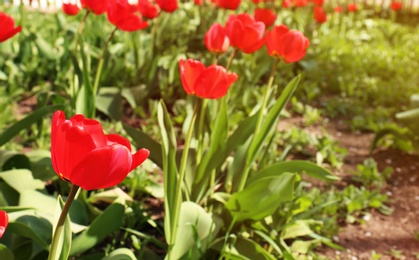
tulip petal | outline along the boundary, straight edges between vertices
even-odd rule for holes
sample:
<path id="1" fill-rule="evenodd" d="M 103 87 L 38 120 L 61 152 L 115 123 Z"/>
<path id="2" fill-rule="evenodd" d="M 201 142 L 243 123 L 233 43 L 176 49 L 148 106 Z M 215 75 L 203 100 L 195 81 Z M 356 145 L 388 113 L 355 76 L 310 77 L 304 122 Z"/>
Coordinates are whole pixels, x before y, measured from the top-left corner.
<path id="1" fill-rule="evenodd" d="M 195 83 L 200 74 L 205 70 L 205 67 L 201 62 L 194 60 L 189 59 L 185 61 L 183 60 L 179 60 L 179 66 L 182 83 L 183 86 L 186 93 L 191 94 L 195 94 Z"/>
<path id="2" fill-rule="evenodd" d="M 132 164 L 130 170 L 131 171 L 138 167 L 141 164 L 147 159 L 150 153 L 149 150 L 142 148 L 144 149 L 141 149 L 134 154 L 132 156 Z"/>

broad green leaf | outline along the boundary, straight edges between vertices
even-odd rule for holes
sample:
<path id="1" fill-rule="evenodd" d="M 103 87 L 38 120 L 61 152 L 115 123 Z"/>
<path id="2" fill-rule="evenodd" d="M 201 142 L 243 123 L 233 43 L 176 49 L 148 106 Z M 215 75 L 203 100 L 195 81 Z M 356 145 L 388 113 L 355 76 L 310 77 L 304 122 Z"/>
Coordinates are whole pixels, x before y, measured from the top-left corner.
<path id="1" fill-rule="evenodd" d="M 288 102 L 293 94 L 300 80 L 300 76 L 296 76 L 291 82 L 290 81 L 281 94 L 281 95 L 272 108 L 268 112 L 262 123 L 261 129 L 257 135 L 253 137 L 252 141 L 249 148 L 246 161 L 246 165 L 249 166 L 255 161 L 258 154 L 262 147 L 264 142 L 273 128 L 276 128 L 277 122 L 280 114 L 282 110 Z"/>
<path id="2" fill-rule="evenodd" d="M 298 160 L 294 160 L 292 161 L 288 161 L 278 162 L 256 173 L 246 182 L 250 185 L 250 184 L 263 178 L 273 176 L 277 176 L 282 174 L 286 172 L 294 173 L 298 173 L 300 174 L 304 173 L 311 177 L 326 181 L 333 181 L 341 179 L 334 175 L 329 171 L 321 167 L 314 163 L 306 161 Z"/>
<path id="3" fill-rule="evenodd" d="M 109 206 L 92 222 L 90 226 L 73 240 L 70 255 L 75 256 L 82 253 L 98 244 L 110 234 L 120 228 L 124 215 L 125 210 L 124 205 L 116 201 Z"/>
<path id="4" fill-rule="evenodd" d="M 233 194 L 226 204 L 226 207 L 236 221 L 241 221 L 249 219 L 256 220 L 260 220 L 273 214 L 278 208 L 282 202 L 291 200 L 293 196 L 294 190 L 295 174 L 291 173 L 284 173 L 278 176 L 270 176 L 257 180 L 246 186 L 244 190 Z"/>
<path id="5" fill-rule="evenodd" d="M 291 246 L 291 251 L 300 254 L 306 254 L 316 247 L 320 245 L 320 241 L 315 239 L 314 240 L 310 240 L 306 241 L 298 240 L 294 241 Z"/>
<path id="6" fill-rule="evenodd" d="M 43 107 L 43 108 L 36 110 L 29 115 L 27 116 L 23 119 L 15 123 L 0 134 L 0 146 L 1 146 L 12 139 L 14 137 L 19 134 L 21 130 L 29 128 L 32 124 L 36 123 L 40 120 L 41 120 L 48 114 L 55 111 L 63 108 L 63 106 L 61 105 L 55 105 L 53 106 Z"/>
<path id="7" fill-rule="evenodd" d="M 42 189 L 44 188 L 44 183 L 41 181 L 33 178 L 32 174 L 29 170 L 25 169 L 14 169 L 16 170 L 12 170 L 1 172 L 0 173 L 0 178 L 2 179 L 10 186 L 18 192 L 21 193 L 27 190 L 31 190 Z"/>
<path id="8" fill-rule="evenodd" d="M 51 242 L 52 236 L 51 237 L 52 231 L 52 226 L 49 220 L 39 217 L 31 215 L 24 215 L 26 216 L 21 216 L 12 222 L 10 222 L 7 228 L 8 232 L 16 233 L 17 234 L 31 239 L 44 249 L 48 250 L 48 248 Z M 13 214 L 18 213 L 16 212 L 9 214 L 10 219 L 14 219 Z"/>
<path id="9" fill-rule="evenodd" d="M 416 108 L 414 109 L 402 112 L 396 114 L 396 119 L 397 119 L 404 124 L 411 125 L 418 125 L 419 115 L 419 108 Z"/>
<path id="10" fill-rule="evenodd" d="M 60 56 L 59 52 L 54 48 L 52 47 L 48 41 L 43 38 L 40 34 L 36 34 L 35 44 L 38 49 L 40 53 L 45 58 L 49 60 L 55 60 L 59 58 Z"/>
<path id="11" fill-rule="evenodd" d="M 19 193 L 11 187 L 6 183 L 4 181 L 0 181 L 0 205 L 1 207 L 5 207 L 13 205 L 17 205 L 19 200 Z"/>
<path id="12" fill-rule="evenodd" d="M 153 161 L 155 164 L 161 168 L 163 167 L 162 148 L 162 146 L 148 135 L 140 130 L 125 124 L 123 124 L 123 128 L 127 133 L 133 140 L 138 148 L 147 148 L 150 152 L 149 159 Z"/>
<path id="13" fill-rule="evenodd" d="M 199 205 L 189 201 L 186 201 L 181 204 L 179 219 L 175 242 L 171 252 L 171 256 L 174 259 L 180 259 L 187 254 L 190 259 L 200 259 L 199 251 L 205 252 L 208 245 L 214 237 L 217 229 L 216 225 L 212 218 L 211 214 L 207 212 Z"/>
<path id="14" fill-rule="evenodd" d="M 64 206 L 64 202 L 60 196 L 58 196 L 53 227 L 53 235 L 59 236 L 58 244 L 56 244 L 54 248 L 50 248 L 50 256 L 47 258 L 50 260 L 67 260 L 69 256 L 71 246 L 72 238 L 72 234 L 70 224 L 70 219 L 68 213 L 64 221 L 64 225 L 57 229 L 57 224 Z"/>
<path id="15" fill-rule="evenodd" d="M 46 195 L 38 191 L 28 189 L 20 193 L 19 202 L 19 207 L 30 207 L 35 209 L 36 214 L 43 217 L 47 219 L 52 223 L 54 218 L 56 202 L 56 198 L 52 196 Z"/>
<path id="16" fill-rule="evenodd" d="M 0 244 L 0 259 L 14 260 L 14 255 L 12 251 L 4 245 L 2 244 Z"/>
<path id="17" fill-rule="evenodd" d="M 96 96 L 93 92 L 93 88 L 92 83 L 90 77 L 90 73 L 89 69 L 90 67 L 90 63 L 88 57 L 85 52 L 89 49 L 84 47 L 83 41 L 80 37 L 79 41 L 80 47 L 80 55 L 82 62 L 82 71 L 83 83 L 77 94 L 76 103 L 76 112 L 84 115 L 89 118 L 94 117 L 95 111 L 95 100 Z"/>
<path id="18" fill-rule="evenodd" d="M 96 108 L 111 118 L 115 120 L 120 121 L 123 117 L 123 107 L 122 100 L 121 91 L 119 88 L 115 87 L 107 87 L 105 88 L 101 88 L 100 87 L 99 92 L 96 96 Z"/>
<path id="19" fill-rule="evenodd" d="M 31 166 L 30 159 L 29 161 L 28 157 L 22 154 L 18 154 L 14 155 L 5 161 L 2 167 L 3 172 L 4 171 L 16 169 L 26 169 L 30 170 Z"/>
<path id="20" fill-rule="evenodd" d="M 47 181 L 52 179 L 58 177 L 55 172 L 52 166 L 51 159 L 51 152 L 46 150 L 33 150 L 26 153 L 25 154 L 29 159 L 31 164 L 31 168 L 30 168 L 35 179 L 39 179 L 43 181 Z"/>
<path id="21" fill-rule="evenodd" d="M 283 230 L 281 234 L 281 239 L 285 240 L 286 239 L 293 239 L 299 237 L 307 236 L 313 233 L 312 226 L 322 226 L 324 222 L 313 220 L 314 219 L 310 219 L 306 220 L 297 220 L 292 223 L 288 224 Z"/>
<path id="22" fill-rule="evenodd" d="M 227 248 L 223 254 L 228 258 L 225 259 L 234 259 L 263 260 L 272 260 L 277 259 L 273 255 L 268 252 L 260 245 L 254 241 L 246 238 L 239 237 L 232 246 Z"/>
<path id="23" fill-rule="evenodd" d="M 101 259 L 104 260 L 137 260 L 137 259 L 134 253 L 130 249 L 126 248 L 119 248 L 109 253 L 109 255 Z"/>

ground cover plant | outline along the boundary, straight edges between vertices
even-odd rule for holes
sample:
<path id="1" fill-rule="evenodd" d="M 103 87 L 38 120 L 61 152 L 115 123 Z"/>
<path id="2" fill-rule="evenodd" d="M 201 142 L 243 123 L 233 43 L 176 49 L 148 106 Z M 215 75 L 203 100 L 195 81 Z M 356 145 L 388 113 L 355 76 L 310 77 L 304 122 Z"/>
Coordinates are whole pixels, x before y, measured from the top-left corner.
<path id="1" fill-rule="evenodd" d="M 417 158 L 416 107 L 419 28 L 404 17 L 416 15 L 400 9 L 404 3 L 396 1 L 379 12 L 365 4 L 338 5 L 321 1 L 209 1 L 143 0 L 133 3 L 123 0 L 95 1 L 84 0 L 77 4 L 67 2 L 58 10 L 35 9 L 22 5 L 0 4 L 0 119 L 0 259 L 302 259 L 335 258 L 349 246 L 338 239 L 343 225 L 365 225 L 374 215 L 389 216 L 393 213 L 391 193 L 386 183 L 403 170 L 384 166 L 388 158 L 380 160 L 377 150 L 403 149 L 405 158 Z M 413 246 L 400 249 L 368 248 L 366 253 L 376 259 L 385 254 L 395 257 L 415 257 Z M 343 126 L 355 138 L 368 135 L 368 139 L 362 142 L 364 155 L 351 161 L 354 153 L 353 141 L 338 129 Z M 413 209 L 406 227 L 414 227 L 415 203 L 419 195 L 414 187 L 409 196 Z M 409 246 L 418 244 L 416 226 L 408 240 Z M 417 186 L 415 164 L 411 164 L 411 184 Z"/>

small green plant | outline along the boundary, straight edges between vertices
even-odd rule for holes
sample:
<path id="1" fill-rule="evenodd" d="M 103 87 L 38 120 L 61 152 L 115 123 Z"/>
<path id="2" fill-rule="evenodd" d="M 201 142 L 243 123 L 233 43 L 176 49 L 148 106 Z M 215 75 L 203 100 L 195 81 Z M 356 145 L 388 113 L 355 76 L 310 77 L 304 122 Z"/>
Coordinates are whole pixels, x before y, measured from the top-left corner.
<path id="1" fill-rule="evenodd" d="M 376 161 L 372 158 L 368 158 L 361 164 L 357 165 L 357 172 L 355 172 L 353 179 L 359 182 L 364 186 L 369 187 L 375 187 L 380 188 L 384 186 L 387 180 L 391 175 L 393 171 L 393 167 L 387 167 L 381 172 L 378 171 Z"/>

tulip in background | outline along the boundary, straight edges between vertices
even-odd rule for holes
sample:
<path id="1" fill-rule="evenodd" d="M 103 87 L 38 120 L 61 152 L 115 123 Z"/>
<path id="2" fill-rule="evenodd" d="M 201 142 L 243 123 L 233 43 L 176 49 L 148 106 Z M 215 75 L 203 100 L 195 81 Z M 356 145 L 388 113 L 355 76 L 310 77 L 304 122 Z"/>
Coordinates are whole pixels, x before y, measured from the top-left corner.
<path id="1" fill-rule="evenodd" d="M 312 3 L 317 6 L 323 6 L 324 4 L 324 0 L 311 0 Z"/>
<path id="2" fill-rule="evenodd" d="M 403 6 L 402 2 L 396 1 L 395 1 L 390 4 L 390 8 L 394 11 L 398 11 L 402 9 L 402 4 Z"/>
<path id="3" fill-rule="evenodd" d="M 268 27 L 274 24 L 277 18 L 277 16 L 274 11 L 268 8 L 256 8 L 254 12 L 254 17 L 256 21 L 260 21 L 264 23 L 266 27 Z"/>
<path id="4" fill-rule="evenodd" d="M 333 7 L 335 8 L 333 9 L 335 13 L 342 13 L 343 12 L 343 8 L 340 6 L 335 6 L 337 7 Z"/>
<path id="5" fill-rule="evenodd" d="M 264 37 L 265 27 L 265 23 L 256 21 L 254 17 L 248 14 L 244 13 L 242 14 L 234 15 L 230 15 L 226 24 L 227 34 L 230 40 L 230 45 L 248 54 L 255 52 L 261 48 L 265 42 Z"/>
<path id="6" fill-rule="evenodd" d="M 109 0 L 80 0 L 82 7 L 92 12 L 97 15 L 100 15 L 106 12 L 108 7 L 109 1 Z"/>
<path id="7" fill-rule="evenodd" d="M 290 8 L 292 5 L 292 0 L 283 0 L 282 5 L 283 8 Z"/>
<path id="8" fill-rule="evenodd" d="M 156 4 L 160 7 L 160 9 L 166 12 L 171 13 L 177 10 L 178 8 L 178 4 L 177 0 L 155 0 Z"/>
<path id="9" fill-rule="evenodd" d="M 199 61 L 190 59 L 186 60 L 180 60 L 179 63 L 180 73 L 183 87 L 186 92 L 191 95 L 195 95 L 201 98 L 216 99 L 220 98 L 226 95 L 230 87 L 238 78 L 237 74 L 233 73 L 228 73 L 224 67 L 217 65 L 211 65 L 207 68 Z"/>
<path id="10" fill-rule="evenodd" d="M 219 7 L 224 9 L 235 10 L 238 8 L 241 2 L 241 0 L 210 0 L 214 3 Z"/>
<path id="11" fill-rule="evenodd" d="M 348 4 L 347 7 L 348 12 L 356 12 L 358 10 L 358 6 L 355 4 Z"/>
<path id="12" fill-rule="evenodd" d="M 327 21 L 327 16 L 325 12 L 324 11 L 323 7 L 319 6 L 315 6 L 313 10 L 314 10 L 314 18 L 317 23 L 321 24 Z"/>
<path id="13" fill-rule="evenodd" d="M 230 42 L 228 37 L 227 36 L 225 28 L 220 24 L 218 23 L 214 23 L 206 33 L 204 37 L 204 43 L 207 49 L 211 52 L 219 53 L 223 53 L 227 51 L 230 45 Z"/>
<path id="14" fill-rule="evenodd" d="M 138 3 L 138 7 L 140 12 L 144 18 L 152 19 L 156 18 L 159 14 L 160 13 L 160 9 L 158 5 L 154 4 L 149 0 L 139 0 Z"/>
<path id="15" fill-rule="evenodd" d="M 8 219 L 8 215 L 5 211 L 1 210 L 0 211 L 0 237 L 1 239 L 8 225 L 9 220 Z"/>
<path id="16" fill-rule="evenodd" d="M 308 0 L 294 0 L 294 6 L 297 7 L 304 7 L 308 5 Z"/>
<path id="17" fill-rule="evenodd" d="M 78 14 L 80 10 L 80 9 L 77 4 L 65 3 L 63 3 L 62 8 L 63 13 L 68 14 L 66 15 L 74 16 Z"/>
<path id="18" fill-rule="evenodd" d="M 0 33 L 0 43 L 5 41 L 12 37 L 21 31 L 21 26 L 15 26 L 15 22 L 13 18 L 6 14 L 7 13 L 0 12 L 0 26 L 1 24 Z"/>
<path id="19" fill-rule="evenodd" d="M 146 28 L 148 25 L 148 23 L 142 20 L 140 13 L 137 6 L 129 4 L 127 0 L 114 0 L 109 3 L 109 6 L 107 12 L 107 17 L 109 21 L 121 30 L 130 32 L 140 30 Z"/>

